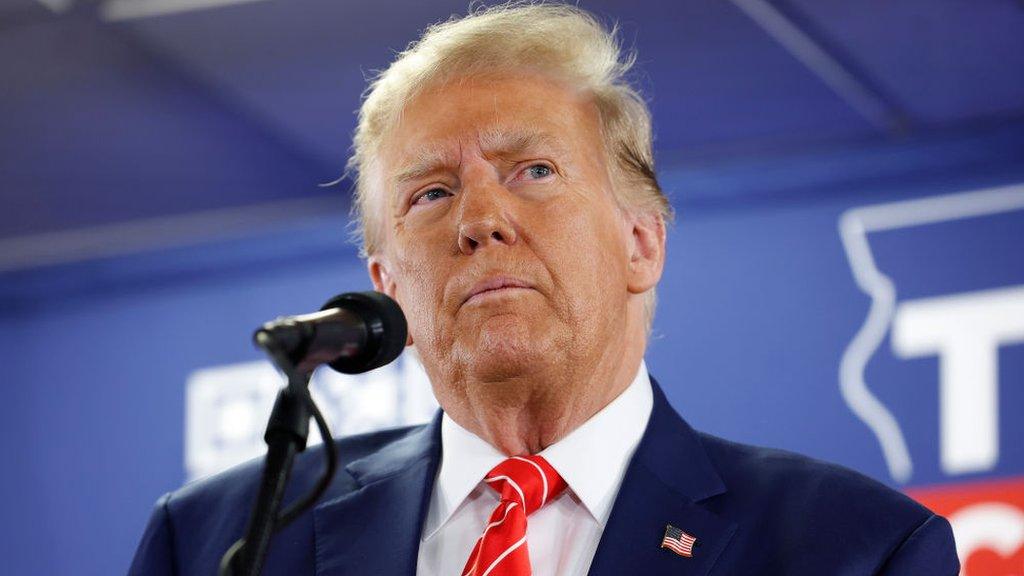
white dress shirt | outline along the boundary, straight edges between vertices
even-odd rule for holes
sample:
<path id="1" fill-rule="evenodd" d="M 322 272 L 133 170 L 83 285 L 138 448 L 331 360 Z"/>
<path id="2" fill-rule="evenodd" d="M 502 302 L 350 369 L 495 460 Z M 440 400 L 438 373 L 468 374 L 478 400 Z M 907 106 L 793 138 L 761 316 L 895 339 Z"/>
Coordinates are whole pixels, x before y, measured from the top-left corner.
<path id="1" fill-rule="evenodd" d="M 564 438 L 540 452 L 569 485 L 559 497 L 528 516 L 527 541 L 533 576 L 583 576 L 587 573 L 629 462 L 645 430 L 653 405 L 653 396 L 646 365 L 642 362 L 631 385 L 609 404 Z M 441 425 L 442 461 L 421 535 L 417 567 L 417 576 L 459 576 L 477 540 L 499 500 L 499 495 L 483 482 L 484 475 L 507 457 L 485 441 L 460 426 L 444 413 Z"/>

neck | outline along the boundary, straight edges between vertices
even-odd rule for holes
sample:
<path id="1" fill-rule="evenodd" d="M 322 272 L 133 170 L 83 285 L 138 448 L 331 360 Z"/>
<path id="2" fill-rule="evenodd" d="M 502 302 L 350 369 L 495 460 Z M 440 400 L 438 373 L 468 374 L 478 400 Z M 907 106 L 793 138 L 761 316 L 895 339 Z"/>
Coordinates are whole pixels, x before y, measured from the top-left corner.
<path id="1" fill-rule="evenodd" d="M 448 390 L 460 390 L 456 397 L 438 396 L 446 412 L 460 425 L 486 441 L 508 456 L 538 453 L 566 436 L 619 396 L 632 383 L 642 361 L 646 340 L 642 325 L 636 330 L 624 330 L 620 337 L 608 342 L 593 353 L 585 355 L 571 355 L 552 361 L 539 363 L 527 374 L 511 376 L 497 381 L 478 381 L 467 377 L 458 387 L 439 387 Z"/>

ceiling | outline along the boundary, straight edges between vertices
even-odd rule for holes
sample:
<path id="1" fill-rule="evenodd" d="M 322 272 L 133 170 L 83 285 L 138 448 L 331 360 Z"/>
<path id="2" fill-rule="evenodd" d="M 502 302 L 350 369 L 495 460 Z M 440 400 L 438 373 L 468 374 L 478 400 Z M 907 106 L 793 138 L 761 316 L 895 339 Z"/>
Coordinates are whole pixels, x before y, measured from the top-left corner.
<path id="1" fill-rule="evenodd" d="M 338 177 L 344 164 L 366 75 L 382 67 L 429 23 L 466 10 L 466 1 L 218 0 L 222 6 L 198 8 L 215 0 L 177 0 L 180 12 L 127 17 L 125 8 L 174 7 L 175 0 L 5 0 L 0 7 L 0 173 L 4 209 L 0 213 L 0 240 L 39 238 L 57 233 L 258 205 L 283 206 L 318 199 L 344 207 L 344 188 L 318 186 Z M 583 0 L 579 5 L 619 24 L 624 41 L 640 53 L 635 79 L 649 98 L 655 119 L 657 152 L 661 163 L 711 162 L 785 150 L 803 150 L 1021 123 L 1024 111 L 1024 3 L 1008 0 L 922 0 L 849 2 L 834 0 L 691 0 L 632 2 Z"/>

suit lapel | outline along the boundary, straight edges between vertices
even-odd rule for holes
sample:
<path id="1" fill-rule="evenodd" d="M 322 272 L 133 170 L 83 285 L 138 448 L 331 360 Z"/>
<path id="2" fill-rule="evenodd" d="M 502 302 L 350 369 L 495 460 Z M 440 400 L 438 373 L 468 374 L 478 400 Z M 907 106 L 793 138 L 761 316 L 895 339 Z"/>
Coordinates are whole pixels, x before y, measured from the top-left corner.
<path id="1" fill-rule="evenodd" d="M 623 574 L 669 574 L 681 576 L 707 575 L 737 527 L 704 508 L 702 501 L 725 492 L 726 488 L 704 450 L 697 435 L 671 407 L 653 378 L 654 404 L 647 428 L 630 463 L 591 565 L 590 576 L 609 576 Z M 683 557 L 659 546 L 669 523 L 698 539 L 692 558 Z"/>
<path id="2" fill-rule="evenodd" d="M 347 466 L 347 470 L 357 482 L 359 489 L 318 506 L 314 512 L 316 572 L 317 576 L 335 576 L 357 574 L 415 575 L 421 529 L 440 458 L 440 412 L 432 423 L 405 438 Z"/>

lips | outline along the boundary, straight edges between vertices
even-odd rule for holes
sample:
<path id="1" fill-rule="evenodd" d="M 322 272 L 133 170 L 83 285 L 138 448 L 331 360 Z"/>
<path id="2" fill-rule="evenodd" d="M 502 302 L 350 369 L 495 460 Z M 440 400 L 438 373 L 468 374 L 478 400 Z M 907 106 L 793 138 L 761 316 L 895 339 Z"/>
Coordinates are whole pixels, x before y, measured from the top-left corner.
<path id="1" fill-rule="evenodd" d="M 533 289 L 532 285 L 518 278 L 507 276 L 497 276 L 485 279 L 477 283 L 472 287 L 463 301 L 464 304 L 472 300 L 481 298 L 491 294 L 498 294 L 518 289 Z"/>

